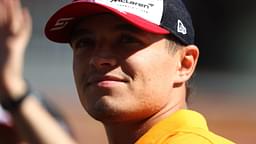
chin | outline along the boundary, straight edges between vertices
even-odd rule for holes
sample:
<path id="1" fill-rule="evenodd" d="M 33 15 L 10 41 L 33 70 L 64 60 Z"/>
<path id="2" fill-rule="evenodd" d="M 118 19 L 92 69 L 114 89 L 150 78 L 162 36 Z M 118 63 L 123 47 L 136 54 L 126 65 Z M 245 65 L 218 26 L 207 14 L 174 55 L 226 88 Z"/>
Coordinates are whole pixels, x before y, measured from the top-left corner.
<path id="1" fill-rule="evenodd" d="M 130 111 L 127 111 L 127 109 L 123 107 L 123 105 L 119 103 L 119 105 L 115 105 L 115 104 L 104 101 L 105 102 L 99 101 L 101 102 L 97 102 L 97 103 L 95 106 L 88 109 L 87 110 L 87 111 L 91 117 L 92 117 L 96 120 L 102 122 L 103 124 L 116 123 L 122 122 L 123 123 L 129 119 L 129 115 L 131 115 Z"/>
<path id="2" fill-rule="evenodd" d="M 90 115 L 95 119 L 104 123 L 104 122 L 111 121 L 117 121 L 121 117 L 123 112 L 119 109 L 121 108 L 117 106 L 109 103 L 110 102 L 102 101 L 98 101 L 95 105 L 87 110 L 87 111 L 89 114 Z"/>

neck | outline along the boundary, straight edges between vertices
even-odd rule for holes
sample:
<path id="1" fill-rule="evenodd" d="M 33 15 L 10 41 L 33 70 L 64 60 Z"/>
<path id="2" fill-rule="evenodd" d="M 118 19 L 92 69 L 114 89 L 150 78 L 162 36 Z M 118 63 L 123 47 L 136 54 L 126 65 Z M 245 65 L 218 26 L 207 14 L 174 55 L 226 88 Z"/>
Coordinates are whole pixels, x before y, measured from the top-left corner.
<path id="1" fill-rule="evenodd" d="M 141 136 L 144 131 L 141 125 L 142 124 L 136 124 L 133 123 L 129 124 L 122 124 L 108 125 L 106 126 L 105 124 L 105 129 L 107 133 L 109 144 L 131 144 L 135 143 L 137 139 Z"/>
<path id="2" fill-rule="evenodd" d="M 149 130 L 150 128 L 163 119 L 164 119 L 169 116 L 173 113 L 181 109 L 186 109 L 187 107 L 185 101 L 184 103 L 176 105 L 172 107 L 167 107 L 163 109 L 154 115 L 140 122 L 135 123 L 135 122 L 131 123 L 119 124 L 121 123 L 115 124 L 104 124 L 105 129 L 108 137 L 109 144 L 121 144 L 119 143 L 126 144 L 133 144 Z"/>

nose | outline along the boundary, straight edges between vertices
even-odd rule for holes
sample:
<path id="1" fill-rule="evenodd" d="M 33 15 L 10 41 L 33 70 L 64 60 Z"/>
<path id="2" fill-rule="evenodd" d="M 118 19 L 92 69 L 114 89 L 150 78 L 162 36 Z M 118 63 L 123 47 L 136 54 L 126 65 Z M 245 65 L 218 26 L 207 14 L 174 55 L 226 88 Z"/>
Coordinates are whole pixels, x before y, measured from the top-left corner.
<path id="1" fill-rule="evenodd" d="M 113 67 L 117 65 L 117 61 L 116 58 L 108 56 L 94 56 L 90 59 L 90 63 L 89 61 L 90 65 L 91 65 L 95 66 L 97 69 L 108 68 L 109 68 Z"/>

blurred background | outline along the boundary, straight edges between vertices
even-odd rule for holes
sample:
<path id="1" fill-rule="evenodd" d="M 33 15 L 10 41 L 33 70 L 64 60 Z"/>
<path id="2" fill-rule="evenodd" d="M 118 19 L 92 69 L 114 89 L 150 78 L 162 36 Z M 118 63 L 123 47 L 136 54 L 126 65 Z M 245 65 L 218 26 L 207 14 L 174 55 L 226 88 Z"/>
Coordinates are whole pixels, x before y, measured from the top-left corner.
<path id="1" fill-rule="evenodd" d="M 252 0 L 188 0 L 184 0 L 187 4 L 188 8 L 192 15 L 196 32 L 196 43 L 199 47 L 201 52 L 200 59 L 197 71 L 192 81 L 193 89 L 193 93 L 189 101 L 189 107 L 202 113 L 207 117 L 209 126 L 215 132 L 234 141 L 239 144 L 251 144 L 255 143 L 256 129 L 256 84 L 256 20 L 256 1 Z M 58 106 L 63 112 L 73 129 L 79 143 L 102 144 L 106 144 L 106 137 L 102 125 L 89 117 L 80 105 L 73 81 L 72 66 L 72 52 L 68 45 L 56 44 L 47 40 L 44 35 L 44 26 L 48 18 L 61 6 L 70 1 L 68 0 L 23 0 L 22 3 L 29 8 L 33 19 L 33 35 L 26 55 L 25 76 L 33 85 L 38 90 L 44 93 L 46 98 Z"/>

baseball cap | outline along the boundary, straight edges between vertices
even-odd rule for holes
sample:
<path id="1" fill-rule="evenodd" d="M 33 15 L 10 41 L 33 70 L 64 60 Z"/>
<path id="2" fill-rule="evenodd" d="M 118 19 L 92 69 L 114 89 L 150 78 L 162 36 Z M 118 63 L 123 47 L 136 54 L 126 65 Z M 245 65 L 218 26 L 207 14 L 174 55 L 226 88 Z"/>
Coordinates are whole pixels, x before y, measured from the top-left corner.
<path id="1" fill-rule="evenodd" d="M 45 34 L 48 39 L 55 42 L 62 43 L 70 43 L 70 37 L 76 23 L 83 17 L 84 17 L 101 13 L 110 13 L 117 16 L 131 24 L 145 31 L 151 32 L 151 33 L 168 35 L 169 34 L 174 36 L 182 43 L 187 45 L 194 43 L 194 31 L 191 18 L 189 13 L 184 4 L 182 0 L 73 0 L 72 2 L 64 6 L 57 11 L 48 21 L 45 28 Z"/>

